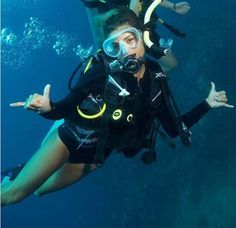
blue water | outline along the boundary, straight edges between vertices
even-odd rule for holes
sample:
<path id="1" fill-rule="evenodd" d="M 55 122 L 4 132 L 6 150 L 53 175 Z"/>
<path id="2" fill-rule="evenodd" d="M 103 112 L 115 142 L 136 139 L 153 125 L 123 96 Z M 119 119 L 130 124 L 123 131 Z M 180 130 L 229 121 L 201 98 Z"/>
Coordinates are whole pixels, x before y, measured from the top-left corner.
<path id="1" fill-rule="evenodd" d="M 177 139 L 177 149 L 171 149 L 159 138 L 158 145 L 158 158 L 156 163 L 148 166 L 143 165 L 138 157 L 133 159 L 127 159 L 118 154 L 112 155 L 103 168 L 91 174 L 78 183 L 64 190 L 47 195 L 41 198 L 31 196 L 19 204 L 3 208 L 2 213 L 2 227 L 7 228 L 39 228 L 43 227 L 70 228 L 76 227 L 87 228 L 99 227 L 108 228 L 210 228 L 236 228 L 236 140 L 236 120 L 235 109 L 219 108 L 208 113 L 192 130 L 192 145 L 189 149 L 181 145 Z M 37 148 L 51 126 L 52 122 L 20 108 L 14 109 L 9 107 L 9 103 L 23 100 L 30 94 L 36 92 L 42 92 L 45 85 L 49 82 L 52 86 L 51 96 L 52 100 L 60 100 L 67 92 L 67 79 L 79 60 L 75 53 L 70 49 L 80 44 L 85 48 L 89 48 L 93 44 L 85 9 L 79 0 L 64 1 L 2 0 L 2 28 L 8 28 L 18 37 L 18 41 L 24 38 L 25 23 L 29 22 L 30 17 L 37 18 L 47 37 L 42 43 L 37 39 L 29 39 L 25 49 L 16 45 L 13 53 L 8 54 L 10 60 L 2 63 L 2 139 L 2 170 L 28 160 Z M 203 2 L 191 1 L 192 11 L 186 16 L 177 15 L 167 10 L 160 10 L 160 15 L 169 22 L 189 33 L 185 39 L 176 38 L 164 29 L 160 28 L 163 36 L 174 39 L 174 45 L 173 50 L 179 61 L 179 65 L 171 75 L 170 83 L 182 112 L 187 111 L 208 94 L 211 80 L 215 82 L 217 90 L 226 89 L 230 104 L 236 105 L 236 47 L 235 43 L 236 33 L 236 2 L 227 0 L 220 2 L 214 2 L 207 0 Z M 57 54 L 53 46 L 57 32 L 67 38 L 65 53 Z M 37 44 L 33 49 L 32 44 Z"/>

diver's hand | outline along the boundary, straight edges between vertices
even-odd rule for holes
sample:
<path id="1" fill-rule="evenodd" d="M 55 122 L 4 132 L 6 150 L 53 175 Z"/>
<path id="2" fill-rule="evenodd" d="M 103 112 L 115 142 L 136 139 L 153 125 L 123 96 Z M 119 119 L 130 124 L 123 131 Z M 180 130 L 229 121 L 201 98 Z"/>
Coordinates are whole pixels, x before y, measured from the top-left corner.
<path id="1" fill-rule="evenodd" d="M 24 107 L 25 109 L 39 113 L 45 113 L 50 111 L 51 109 L 49 94 L 50 92 L 50 86 L 51 85 L 47 84 L 44 89 L 43 95 L 41 95 L 36 93 L 34 94 L 29 96 L 25 102 L 19 102 L 11 103 L 10 106 L 13 107 Z"/>
<path id="2" fill-rule="evenodd" d="M 179 14 L 182 14 L 183 15 L 188 13 L 191 8 L 190 4 L 187 2 L 178 2 L 180 3 L 175 3 L 175 8 L 174 6 L 173 11 Z"/>
<path id="3" fill-rule="evenodd" d="M 211 83 L 211 89 L 209 94 L 207 98 L 206 97 L 206 102 L 208 103 L 211 108 L 224 107 L 230 108 L 234 108 L 234 106 L 229 104 L 227 104 L 228 98 L 227 100 L 226 93 L 227 92 L 223 91 L 216 92 L 215 87 L 215 85 L 212 81 Z"/>

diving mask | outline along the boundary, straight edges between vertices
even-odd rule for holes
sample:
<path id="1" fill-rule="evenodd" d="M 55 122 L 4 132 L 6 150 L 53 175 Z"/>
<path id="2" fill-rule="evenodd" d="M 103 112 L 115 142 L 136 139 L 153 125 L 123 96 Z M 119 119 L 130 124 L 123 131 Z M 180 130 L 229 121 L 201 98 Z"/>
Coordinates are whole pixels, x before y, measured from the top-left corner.
<path id="1" fill-rule="evenodd" d="M 130 27 L 112 35 L 106 39 L 103 43 L 103 49 L 105 53 L 109 56 L 113 58 L 116 58 L 120 56 L 121 55 L 125 55 L 127 52 L 127 48 L 130 49 L 135 49 L 139 45 L 141 38 L 141 33 L 137 29 L 133 27 Z M 128 34 L 124 36 L 119 40 L 119 38 L 126 33 Z"/>

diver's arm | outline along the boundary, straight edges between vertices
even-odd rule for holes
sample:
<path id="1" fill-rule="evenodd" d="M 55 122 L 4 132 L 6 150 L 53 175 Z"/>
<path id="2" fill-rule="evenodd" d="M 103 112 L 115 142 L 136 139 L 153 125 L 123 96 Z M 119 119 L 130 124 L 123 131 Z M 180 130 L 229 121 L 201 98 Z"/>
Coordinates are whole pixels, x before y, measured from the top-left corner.
<path id="1" fill-rule="evenodd" d="M 50 86 L 49 84 L 45 86 L 44 90 L 43 95 L 41 95 L 37 93 L 34 94 L 29 96 L 24 102 L 19 102 L 11 103 L 10 106 L 13 107 L 24 107 L 24 109 L 35 112 L 36 113 L 41 115 L 46 118 L 55 120 L 63 118 L 73 110 L 73 109 L 86 95 L 85 91 L 86 91 L 83 87 L 78 90 L 79 91 L 69 93 L 64 99 L 56 103 L 54 103 L 51 101 L 49 96 L 50 92 Z"/>
<path id="2" fill-rule="evenodd" d="M 196 106 L 190 111 L 181 116 L 181 119 L 187 128 L 189 128 L 199 121 L 206 113 L 211 110 L 211 108 L 206 101 L 202 101 L 201 103 Z"/>
<path id="3" fill-rule="evenodd" d="M 212 81 L 211 85 L 211 89 L 209 94 L 207 98 L 197 105 L 191 110 L 185 114 L 181 115 L 180 119 L 181 119 L 187 128 L 189 128 L 195 124 L 207 113 L 212 109 L 215 108 L 221 107 L 234 108 L 234 106 L 226 103 L 227 99 L 225 91 L 221 91 L 217 92 L 215 90 L 215 85 Z M 175 121 L 173 119 L 165 104 L 163 103 L 160 107 L 158 111 L 158 117 L 160 121 L 162 126 L 169 136 L 174 138 L 174 137 L 178 136 L 179 133 L 176 127 Z"/>
<path id="4" fill-rule="evenodd" d="M 160 6 L 164 7 L 165 8 L 169 9 L 179 14 L 181 14 L 183 15 L 188 13 L 191 8 L 190 4 L 187 2 L 182 2 L 174 3 L 166 0 L 162 0 L 160 4 Z M 140 0 L 130 0 L 129 9 L 130 9 L 138 16 L 139 16 L 141 11 L 142 5 L 141 7 L 142 3 Z"/>
<path id="5" fill-rule="evenodd" d="M 160 3 L 160 7 L 161 6 L 168 9 L 172 10 L 177 13 L 184 15 L 184 14 L 188 13 L 191 8 L 190 4 L 187 2 L 181 2 L 175 3 L 165 0 L 164 0 Z"/>
<path id="6" fill-rule="evenodd" d="M 93 66 L 93 68 L 89 70 L 83 75 L 79 79 L 76 86 L 74 87 L 77 88 L 72 90 L 64 99 L 60 101 L 55 103 L 50 101 L 51 108 L 50 112 L 40 114 L 46 118 L 56 120 L 64 118 L 76 110 L 77 107 L 89 94 L 94 92 L 100 90 L 105 87 L 105 82 L 104 69 L 103 69 L 101 64 L 96 64 L 98 65 Z"/>
<path id="7" fill-rule="evenodd" d="M 30 95 L 26 101 L 22 102 L 17 102 L 9 104 L 12 107 L 23 107 L 27 110 L 29 110 L 37 113 L 48 119 L 56 120 L 64 118 L 72 112 L 73 112 L 77 105 L 84 100 L 87 95 L 93 91 L 97 89 L 101 85 L 105 78 L 104 75 L 104 68 L 102 64 L 96 64 L 87 71 L 87 72 L 80 77 L 74 90 L 69 93 L 65 98 L 60 101 L 55 103 L 51 101 L 49 96 L 50 90 L 50 85 L 45 86 L 43 95 L 38 94 Z"/>
<path id="8" fill-rule="evenodd" d="M 164 0 L 160 3 L 160 7 L 161 6 L 165 8 L 173 10 L 174 8 L 174 3 L 171 2 L 166 0 Z"/>
<path id="9" fill-rule="evenodd" d="M 165 131 L 170 137 L 174 138 L 178 136 L 179 134 L 178 127 L 177 129 L 175 121 L 169 111 L 164 104 L 163 104 L 159 111 L 158 119 L 159 119 L 162 126 Z M 211 109 L 208 104 L 204 101 L 201 102 L 201 103 L 196 106 L 189 112 L 181 116 L 181 120 L 185 125 L 188 128 L 195 124 L 196 123 Z"/>
<path id="10" fill-rule="evenodd" d="M 87 91 L 81 89 L 76 92 L 70 92 L 65 98 L 58 102 L 54 102 L 50 101 L 50 111 L 46 112 L 40 113 L 40 115 L 47 119 L 56 120 L 58 120 L 66 117 L 75 110 L 76 106 L 86 97 L 88 92 L 85 92 Z"/>

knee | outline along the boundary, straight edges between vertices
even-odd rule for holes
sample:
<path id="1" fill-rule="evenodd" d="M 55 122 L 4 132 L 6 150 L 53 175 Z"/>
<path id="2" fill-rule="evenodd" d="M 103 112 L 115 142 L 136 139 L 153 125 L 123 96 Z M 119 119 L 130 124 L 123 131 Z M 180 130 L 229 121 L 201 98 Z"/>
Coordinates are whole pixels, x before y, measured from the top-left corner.
<path id="1" fill-rule="evenodd" d="M 40 190 L 37 190 L 34 192 L 34 196 L 41 197 L 47 193 L 45 192 Z"/>
<path id="2" fill-rule="evenodd" d="M 33 196 L 41 197 L 49 193 L 53 192 L 53 190 L 46 188 L 48 187 L 42 186 L 41 187 L 36 190 L 35 190 L 33 194 L 35 195 Z"/>

